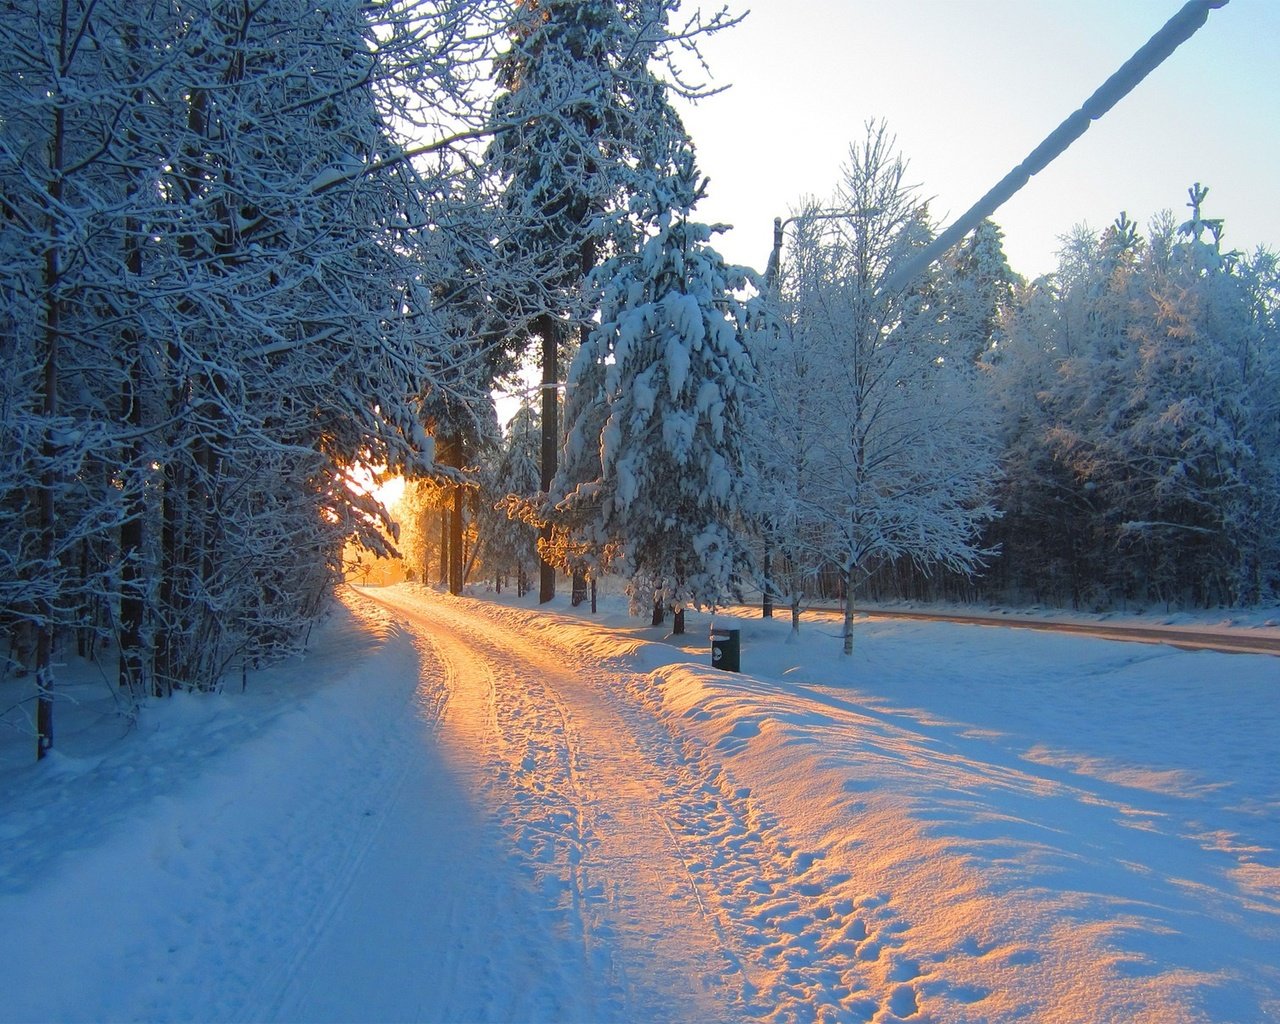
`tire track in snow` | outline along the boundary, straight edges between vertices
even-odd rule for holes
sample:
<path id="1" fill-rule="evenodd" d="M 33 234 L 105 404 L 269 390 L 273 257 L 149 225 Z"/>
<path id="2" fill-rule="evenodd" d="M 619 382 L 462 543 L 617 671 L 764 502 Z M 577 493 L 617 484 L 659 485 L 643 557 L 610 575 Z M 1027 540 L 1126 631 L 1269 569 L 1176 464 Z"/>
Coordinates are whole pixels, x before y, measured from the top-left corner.
<path id="1" fill-rule="evenodd" d="M 282 988 L 267 1011 L 252 1011 L 255 1019 L 327 1021 L 393 1020 L 498 1022 L 513 1020 L 590 1020 L 592 1012 L 578 996 L 577 975 L 565 972 L 558 941 L 540 911 L 541 901 L 521 876 L 517 859 L 505 851 L 503 823 L 486 799 L 496 757 L 493 682 L 485 672 L 467 671 L 410 616 L 393 607 L 394 616 L 419 651 L 412 663 L 418 675 L 416 691 L 406 708 L 385 707 L 384 739 L 406 765 L 404 777 L 378 804 L 381 826 L 365 845 L 357 865 L 323 904 L 314 935 L 307 936 L 289 962 Z"/>
<path id="2" fill-rule="evenodd" d="M 478 652 L 495 678 L 496 718 L 505 748 L 498 771 L 523 809 L 512 817 L 514 842 L 530 859 L 547 899 L 557 901 L 567 928 L 579 934 L 586 970 L 608 980 L 600 1010 L 637 1016 L 629 979 L 638 964 L 622 951 L 644 947 L 647 924 L 635 880 L 659 847 L 665 850 L 666 875 L 652 878 L 686 922 L 663 925 L 659 933 L 683 941 L 691 923 L 699 922 L 718 948 L 718 964 L 704 964 L 704 984 L 721 993 L 719 1014 L 773 1022 L 907 1020 L 919 1015 L 921 967 L 898 953 L 909 930 L 883 894 L 863 894 L 847 872 L 825 869 L 823 852 L 797 849 L 746 787 L 736 785 L 726 763 L 757 727 L 748 722 L 712 748 L 670 729 L 646 698 L 643 677 L 634 677 L 628 689 L 616 684 L 623 672 L 588 662 L 570 649 L 541 646 L 540 637 L 519 636 L 520 651 L 508 649 L 515 635 L 485 615 L 483 607 L 425 596 L 430 611 Z M 675 1016 L 688 1019 L 687 1005 Z"/>
<path id="3" fill-rule="evenodd" d="M 665 829 L 653 818 L 652 769 L 639 762 L 623 721 L 607 704 L 594 699 L 561 657 L 532 648 L 515 652 L 509 649 L 510 635 L 445 598 L 428 597 L 409 603 L 385 601 L 427 632 L 427 638 L 446 668 L 454 694 L 444 714 L 444 730 L 460 730 L 463 744 L 483 752 L 487 767 L 483 787 L 541 903 L 554 944 L 554 990 L 575 993 L 576 1006 L 558 1008 L 557 1019 L 640 1020 L 724 1019 L 724 1009 L 735 1001 L 732 971 L 710 925 L 700 922 Z M 483 726 L 475 709 L 467 716 L 453 714 L 457 692 L 488 693 Z"/>

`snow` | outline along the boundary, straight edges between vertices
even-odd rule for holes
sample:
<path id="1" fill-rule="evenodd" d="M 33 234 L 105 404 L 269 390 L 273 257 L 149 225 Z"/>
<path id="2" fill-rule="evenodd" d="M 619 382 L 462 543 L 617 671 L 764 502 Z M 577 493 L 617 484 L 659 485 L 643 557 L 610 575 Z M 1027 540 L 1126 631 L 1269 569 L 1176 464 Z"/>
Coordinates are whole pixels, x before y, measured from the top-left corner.
<path id="1" fill-rule="evenodd" d="M 789 620 L 717 613 L 713 625 L 742 629 L 742 674 L 709 668 L 708 615 L 686 612 L 690 634 L 675 638 L 626 615 L 622 599 L 605 597 L 600 615 L 493 595 L 456 599 L 407 585 L 351 594 L 318 632 L 304 661 L 249 676 L 246 690 L 149 703 L 130 726 L 97 667 L 75 663 L 61 669 L 58 745 L 50 763 L 31 765 L 29 736 L 0 732 L 0 1020 L 270 1020 L 1263 1021 L 1280 1017 L 1280 680 L 1274 656 L 1222 654 L 994 627 L 860 617 L 853 658 L 841 657 L 837 623 L 806 614 L 798 643 L 788 644 Z"/>

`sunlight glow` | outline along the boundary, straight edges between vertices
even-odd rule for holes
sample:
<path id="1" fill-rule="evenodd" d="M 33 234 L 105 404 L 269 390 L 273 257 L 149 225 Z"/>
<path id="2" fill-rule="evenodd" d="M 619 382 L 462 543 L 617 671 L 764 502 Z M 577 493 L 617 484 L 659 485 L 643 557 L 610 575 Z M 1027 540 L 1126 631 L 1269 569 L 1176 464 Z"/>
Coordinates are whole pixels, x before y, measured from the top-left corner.
<path id="1" fill-rule="evenodd" d="M 389 512 L 393 510 L 404 494 L 406 483 L 404 478 L 398 475 L 385 476 L 386 466 L 369 467 L 357 463 L 349 469 L 348 484 L 356 492 L 369 494 L 378 500 Z"/>
<path id="2" fill-rule="evenodd" d="M 404 494 L 406 483 L 404 478 L 400 476 L 392 476 L 387 478 L 380 484 L 374 487 L 372 492 L 388 511 L 392 511 L 399 502 Z"/>

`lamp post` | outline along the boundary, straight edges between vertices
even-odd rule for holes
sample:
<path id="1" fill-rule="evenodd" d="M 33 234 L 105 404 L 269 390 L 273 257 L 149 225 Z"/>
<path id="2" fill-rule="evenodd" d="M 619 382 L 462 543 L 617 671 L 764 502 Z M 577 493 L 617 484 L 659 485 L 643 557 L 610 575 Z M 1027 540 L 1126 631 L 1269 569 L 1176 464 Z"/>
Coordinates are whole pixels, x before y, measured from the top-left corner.
<path id="1" fill-rule="evenodd" d="M 775 287 L 780 273 L 780 266 L 785 228 L 790 225 L 818 220 L 828 220 L 843 219 L 859 215 L 868 215 L 880 212 L 876 210 L 856 211 L 842 210 L 819 210 L 797 214 L 786 218 L 775 217 L 773 224 L 773 243 L 770 255 L 766 266 L 765 277 L 766 286 L 771 290 Z"/>
<path id="2" fill-rule="evenodd" d="M 857 215 L 868 215 L 879 211 L 818 210 L 798 214 L 785 218 L 775 216 L 773 224 L 773 242 L 764 277 L 766 290 L 773 298 L 781 270 L 781 259 L 785 228 L 790 225 L 818 220 L 829 220 L 842 219 Z M 767 522 L 764 543 L 762 601 L 761 606 L 762 618 L 773 618 L 773 604 L 771 562 L 771 542 Z"/>

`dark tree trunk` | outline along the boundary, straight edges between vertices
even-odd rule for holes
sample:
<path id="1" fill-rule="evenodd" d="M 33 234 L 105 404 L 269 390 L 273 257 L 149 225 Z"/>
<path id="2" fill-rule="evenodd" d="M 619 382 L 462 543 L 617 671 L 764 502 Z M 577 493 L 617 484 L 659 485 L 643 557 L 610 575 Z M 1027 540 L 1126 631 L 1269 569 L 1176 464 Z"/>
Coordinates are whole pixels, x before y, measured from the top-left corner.
<path id="1" fill-rule="evenodd" d="M 428 536 L 429 524 L 428 512 L 424 509 L 418 513 L 420 517 L 420 526 L 422 538 L 421 567 L 421 582 L 424 587 L 429 585 L 430 579 L 430 560 Z"/>
<path id="2" fill-rule="evenodd" d="M 186 374 L 185 360 L 176 336 L 168 343 L 168 390 L 169 414 L 175 421 L 169 432 L 162 477 L 160 579 L 156 647 L 152 686 L 155 697 L 168 696 L 185 668 L 184 662 L 191 653 L 183 648 L 189 635 L 189 611 L 192 598 L 190 526 L 194 518 L 187 504 L 194 492 L 191 478 L 196 468 L 189 459 L 181 415 L 191 398 L 192 383 Z M 200 144 L 207 134 L 207 93 L 202 89 L 192 89 L 187 104 L 188 149 L 183 155 L 180 176 L 184 200 L 193 205 L 204 187 L 205 161 Z M 199 244 L 194 236 L 187 233 L 178 239 L 178 255 L 193 262 L 198 258 Z"/>
<path id="3" fill-rule="evenodd" d="M 672 635 L 685 635 L 685 611 L 683 608 L 674 612 L 673 619 Z"/>
<path id="4" fill-rule="evenodd" d="M 63 160 L 65 140 L 65 115 L 61 106 L 56 106 L 50 143 L 50 178 L 48 189 L 50 204 L 50 240 L 44 259 L 45 340 L 46 346 L 43 382 L 42 410 L 46 420 L 42 450 L 45 464 L 41 472 L 39 505 L 40 552 L 48 572 L 56 562 L 56 537 L 57 515 L 55 492 L 59 475 L 56 468 L 56 449 L 53 437 L 53 421 L 58 413 L 59 347 L 62 328 L 61 273 L 60 228 L 54 219 L 61 214 L 63 194 Z M 43 759 L 53 747 L 53 632 L 55 628 L 55 609 L 51 601 L 42 600 L 35 632 L 35 661 L 37 760 Z"/>
<path id="5" fill-rule="evenodd" d="M 652 617 L 651 625 L 655 626 L 659 626 L 663 624 L 665 616 L 665 608 L 660 598 L 654 598 Z"/>
<path id="6" fill-rule="evenodd" d="M 451 594 L 458 595 L 462 594 L 464 556 L 462 540 L 463 500 L 463 488 L 459 485 L 455 485 L 453 491 L 449 569 L 449 590 Z"/>
<path id="7" fill-rule="evenodd" d="M 142 485 L 143 470 L 139 441 L 132 440 L 125 451 L 127 502 L 125 520 L 120 529 L 120 584 L 118 686 L 138 696 L 142 694 L 144 683 L 143 624 L 144 610 L 142 558 L 144 550 L 144 489 Z M 142 424 L 142 357 L 136 333 L 130 329 L 126 343 L 130 350 L 130 366 L 121 400 L 121 419 L 134 428 L 135 438 Z M 132 271 L 137 254 L 135 248 L 126 259 Z"/>
<path id="8" fill-rule="evenodd" d="M 553 315 L 545 314 L 539 318 L 542 342 L 541 457 L 541 488 L 544 493 L 548 493 L 557 468 L 557 454 L 559 439 L 557 390 L 559 325 Z M 546 603 L 554 599 L 556 586 L 554 567 L 540 557 L 540 580 L 539 603 Z M 540 535 L 545 542 L 551 542 L 551 528 L 549 524 L 543 527 Z"/>
<path id="9" fill-rule="evenodd" d="M 763 560 L 763 584 L 762 607 L 762 618 L 769 619 L 773 617 L 773 586 L 771 566 L 771 545 L 766 536 Z"/>
<path id="10" fill-rule="evenodd" d="M 117 685 L 138 697 L 145 691 L 145 657 L 143 649 L 143 629 L 145 612 L 143 559 L 145 550 L 144 520 L 146 513 L 145 493 L 146 471 L 142 452 L 141 431 L 143 424 L 145 361 L 141 331 L 131 324 L 122 333 L 125 367 L 122 386 L 120 418 L 131 427 L 132 436 L 121 455 L 125 470 L 125 517 L 119 532 L 120 582 Z M 143 271 L 142 225 L 137 218 L 126 218 L 123 243 L 125 271 L 138 281 Z M 126 192 L 132 198 L 142 189 L 142 175 L 135 172 Z M 125 46 L 132 51 L 137 45 L 136 32 L 126 27 Z M 126 129 L 126 144 L 132 148 L 138 144 L 137 134 L 131 127 Z M 144 92 L 138 90 L 133 93 L 133 102 L 141 107 L 145 100 Z"/>
<path id="11" fill-rule="evenodd" d="M 449 575 L 449 512 L 447 506 L 442 501 L 439 512 L 440 520 L 440 567 L 439 578 L 441 586 L 447 586 Z"/>
<path id="12" fill-rule="evenodd" d="M 572 577 L 571 605 L 575 607 L 579 606 L 587 600 L 587 580 L 584 572 L 580 570 L 575 570 Z"/>

